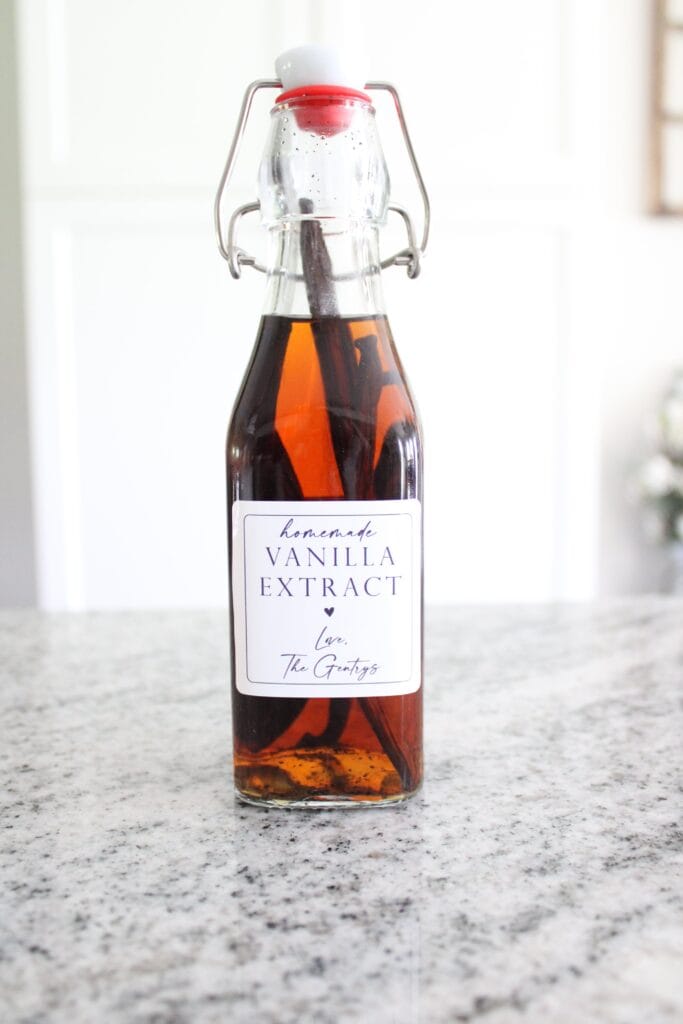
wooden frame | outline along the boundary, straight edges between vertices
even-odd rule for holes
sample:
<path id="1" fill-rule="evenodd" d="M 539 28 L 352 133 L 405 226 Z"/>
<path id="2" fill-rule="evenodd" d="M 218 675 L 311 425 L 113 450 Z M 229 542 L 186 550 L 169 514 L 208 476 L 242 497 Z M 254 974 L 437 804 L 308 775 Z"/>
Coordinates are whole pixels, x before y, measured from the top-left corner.
<path id="1" fill-rule="evenodd" d="M 650 123 L 650 200 L 651 212 L 658 215 L 683 216 L 683 199 L 672 202 L 667 194 L 666 183 L 667 156 L 666 135 L 669 130 L 680 134 L 681 143 L 683 147 L 683 99 L 681 110 L 671 110 L 666 92 L 668 48 L 671 39 L 679 33 L 683 39 L 683 20 L 670 17 L 668 0 L 653 0 L 653 21 L 652 32 L 653 46 L 652 69 L 652 105 Z"/>

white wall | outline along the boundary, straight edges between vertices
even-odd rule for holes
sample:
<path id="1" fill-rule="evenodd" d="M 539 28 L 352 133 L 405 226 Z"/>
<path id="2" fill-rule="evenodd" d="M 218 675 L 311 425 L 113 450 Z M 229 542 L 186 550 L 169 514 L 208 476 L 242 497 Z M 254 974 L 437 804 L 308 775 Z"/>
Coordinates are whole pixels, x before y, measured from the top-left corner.
<path id="1" fill-rule="evenodd" d="M 0 178 L 0 348 L 0 605 L 32 605 L 36 597 L 31 483 L 29 463 L 29 434 L 25 334 L 23 317 L 21 196 L 19 176 L 19 156 L 14 9 L 10 0 L 0 0 Z"/>
<path id="2" fill-rule="evenodd" d="M 302 38 L 345 41 L 366 55 L 368 76 L 398 82 L 433 200 L 435 225 L 422 278 L 412 284 L 395 269 L 387 274 L 387 295 L 394 332 L 423 412 L 427 441 L 427 596 L 429 600 L 494 600 L 580 597 L 647 584 L 647 563 L 622 494 L 624 470 L 639 435 L 635 427 L 622 439 L 620 423 L 647 403 L 673 359 L 680 316 L 666 282 L 673 282 L 682 240 L 676 227 L 643 221 L 634 176 L 642 175 L 644 153 L 637 143 L 647 79 L 646 0 L 492 0 L 487 4 L 426 2 L 419 9 L 404 0 L 225 3 L 221 0 L 126 0 L 110 6 L 79 0 L 24 0 L 19 11 L 30 375 L 40 603 L 50 608 L 212 604 L 225 602 L 223 440 L 227 417 L 255 332 L 264 281 L 253 273 L 234 284 L 214 248 L 211 201 L 245 83 L 271 73 L 271 58 Z M 388 105 L 377 101 L 396 199 L 419 209 Z M 234 206 L 254 197 L 253 180 L 268 109 L 264 100 L 257 109 L 232 198 Z M 640 335 L 652 304 L 666 292 L 656 342 Z M 625 387 L 615 371 L 626 366 L 616 339 L 627 332 L 633 370 Z M 657 239 L 655 261 L 642 256 L 638 234 Z"/>

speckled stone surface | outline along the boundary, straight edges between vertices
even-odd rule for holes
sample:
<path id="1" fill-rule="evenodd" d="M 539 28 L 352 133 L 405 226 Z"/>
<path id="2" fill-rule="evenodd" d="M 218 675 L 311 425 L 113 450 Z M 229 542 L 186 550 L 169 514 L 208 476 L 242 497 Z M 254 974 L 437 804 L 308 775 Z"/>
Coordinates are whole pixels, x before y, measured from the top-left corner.
<path id="1" fill-rule="evenodd" d="M 368 811 L 286 812 L 242 807 L 233 800 L 228 764 L 229 738 L 225 616 L 219 613 L 132 613 L 71 616 L 7 613 L 0 615 L 1 804 L 0 995 L 2 1023 L 147 1024 L 354 1024 L 535 1021 L 641 1023 L 683 1021 L 683 898 L 682 757 L 683 603 L 660 598 L 597 607 L 442 610 L 432 615 L 428 632 L 427 779 L 423 792 L 408 805 Z"/>

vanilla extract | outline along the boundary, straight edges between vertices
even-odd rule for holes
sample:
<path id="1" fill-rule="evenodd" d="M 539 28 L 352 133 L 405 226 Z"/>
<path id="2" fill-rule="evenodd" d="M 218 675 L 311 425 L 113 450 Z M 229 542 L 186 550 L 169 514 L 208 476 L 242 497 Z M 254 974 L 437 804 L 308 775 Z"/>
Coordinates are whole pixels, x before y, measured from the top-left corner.
<path id="1" fill-rule="evenodd" d="M 269 315 L 263 317 L 250 367 L 232 416 L 227 447 L 230 516 L 235 500 L 295 501 L 305 512 L 310 501 L 421 499 L 422 467 L 420 427 L 385 317 L 291 318 Z M 417 789 L 422 775 L 422 689 L 400 695 L 347 698 L 253 696 L 239 692 L 233 675 L 232 690 L 235 774 L 238 791 L 247 799 L 281 802 L 326 800 L 383 802 L 401 798 Z M 323 601 L 334 622 L 344 607 L 398 599 L 408 581 L 394 568 L 399 554 L 389 545 L 378 544 L 380 530 L 370 516 L 353 527 L 354 536 L 324 538 L 301 526 L 297 517 L 287 516 L 264 555 L 258 583 L 275 608 L 297 603 L 288 593 Z M 287 670 L 285 682 L 316 680 L 323 685 L 374 681 L 381 668 L 369 652 L 315 651 L 316 632 L 310 653 L 291 647 L 279 652 L 280 676 Z M 351 366 L 356 379 L 368 373 L 356 341 L 364 338 L 363 351 L 372 350 L 376 381 L 372 404 L 356 405 L 369 388 L 350 385 L 330 397 L 320 366 L 331 362 Z M 338 435 L 353 434 L 357 441 L 338 447 L 331 443 L 329 417 L 336 419 Z M 268 573 L 267 567 L 291 570 Z"/>

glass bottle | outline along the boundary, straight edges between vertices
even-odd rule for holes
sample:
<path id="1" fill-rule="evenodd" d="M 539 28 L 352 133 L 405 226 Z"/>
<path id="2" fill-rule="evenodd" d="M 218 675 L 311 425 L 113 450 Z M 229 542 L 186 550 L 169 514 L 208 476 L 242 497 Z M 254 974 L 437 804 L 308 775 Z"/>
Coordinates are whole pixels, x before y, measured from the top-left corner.
<path id="1" fill-rule="evenodd" d="M 394 344 L 384 308 L 378 235 L 387 213 L 389 182 L 369 96 L 355 89 L 322 84 L 289 90 L 277 98 L 259 176 L 260 212 L 269 236 L 266 301 L 255 345 L 232 415 L 227 440 L 228 523 L 231 589 L 231 648 L 235 786 L 240 799 L 261 805 L 358 806 L 400 802 L 418 790 L 422 777 L 422 443 L 418 416 Z"/>

